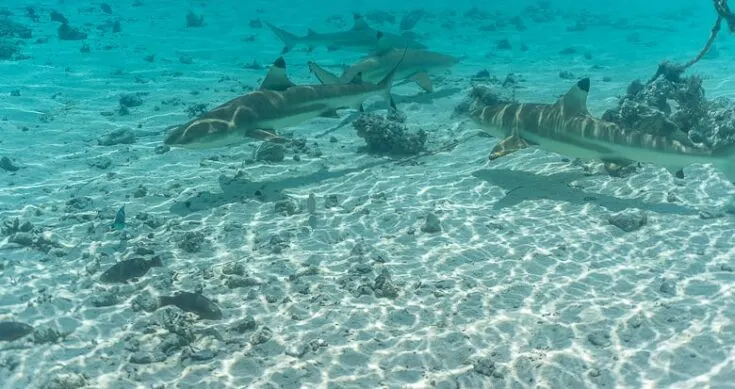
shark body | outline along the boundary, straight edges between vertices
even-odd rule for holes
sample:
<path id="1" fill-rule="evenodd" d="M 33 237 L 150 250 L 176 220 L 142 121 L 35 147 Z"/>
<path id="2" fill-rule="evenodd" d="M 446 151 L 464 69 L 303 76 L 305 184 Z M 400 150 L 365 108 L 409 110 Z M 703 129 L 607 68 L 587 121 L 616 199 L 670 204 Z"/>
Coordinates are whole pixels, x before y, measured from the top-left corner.
<path id="1" fill-rule="evenodd" d="M 390 103 L 391 107 L 396 108 L 389 93 L 396 71 L 391 72 L 377 84 L 363 82 L 358 74 L 350 83 L 329 85 L 297 85 L 288 79 L 284 58 L 278 58 L 271 67 L 266 77 L 258 90 L 233 99 L 185 124 L 173 127 L 165 138 L 164 144 L 175 147 L 199 149 L 227 146 L 257 140 L 283 143 L 288 140 L 278 135 L 276 130 L 294 125 L 318 117 L 338 117 L 336 110 L 346 108 L 361 109 L 364 101 L 373 95 L 384 94 Z"/>
<path id="2" fill-rule="evenodd" d="M 322 84 L 335 84 L 347 82 L 352 79 L 358 74 L 362 74 L 363 79 L 370 82 L 376 82 L 382 79 L 401 61 L 396 74 L 396 80 L 410 80 L 415 82 L 423 89 L 428 92 L 433 91 L 433 83 L 429 75 L 430 73 L 447 69 L 459 62 L 458 58 L 443 54 L 426 50 L 410 48 L 406 50 L 392 49 L 380 53 L 367 56 L 345 70 L 341 76 L 337 76 L 322 68 L 314 62 L 308 62 L 309 69 L 313 72 Z"/>
<path id="3" fill-rule="evenodd" d="M 626 165 L 635 162 L 651 163 L 665 168 L 678 177 L 683 177 L 683 168 L 692 164 L 711 164 L 723 172 L 728 180 L 735 183 L 735 146 L 712 149 L 702 148 L 684 139 L 674 139 L 633 130 L 623 129 L 614 123 L 594 118 L 587 109 L 587 98 L 591 81 L 586 77 L 578 82 L 554 104 L 525 103 L 507 103 L 476 107 L 470 110 L 470 117 L 487 132 L 502 139 L 489 155 L 492 160 L 530 146 L 535 145 L 544 150 L 572 157 L 601 160 L 607 164 Z"/>
<path id="4" fill-rule="evenodd" d="M 265 23 L 284 44 L 283 55 L 298 45 L 306 45 L 310 51 L 317 47 L 325 47 L 329 50 L 344 49 L 365 52 L 380 52 L 392 48 L 408 48 L 421 49 L 427 47 L 421 43 L 402 36 L 385 32 L 383 39 L 377 39 L 378 31 L 370 27 L 360 14 L 353 14 L 354 24 L 351 29 L 345 31 L 326 33 L 318 33 L 311 29 L 308 29 L 307 35 L 301 37 L 269 23 Z"/>

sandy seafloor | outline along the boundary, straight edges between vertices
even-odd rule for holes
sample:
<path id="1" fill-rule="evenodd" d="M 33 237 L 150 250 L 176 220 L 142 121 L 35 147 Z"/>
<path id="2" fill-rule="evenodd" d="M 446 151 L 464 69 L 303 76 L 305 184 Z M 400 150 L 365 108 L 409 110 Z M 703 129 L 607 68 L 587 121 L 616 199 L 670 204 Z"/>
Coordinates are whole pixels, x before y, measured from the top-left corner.
<path id="1" fill-rule="evenodd" d="M 351 8 L 211 3 L 148 2 L 136 7 L 113 3 L 113 16 L 102 15 L 96 4 L 58 4 L 54 7 L 89 34 L 90 53 L 80 54 L 81 41 L 59 41 L 47 7 L 40 7 L 41 23 L 29 23 L 20 7 L 6 6 L 39 37 L 49 36 L 48 44 L 28 44 L 21 50 L 32 59 L 0 63 L 0 156 L 9 156 L 21 169 L 13 173 L 0 171 L 0 219 L 29 221 L 61 246 L 50 254 L 0 241 L 0 320 L 18 320 L 61 337 L 51 342 L 31 336 L 0 344 L 0 388 L 300 388 L 644 388 L 735 388 L 735 250 L 734 187 L 710 166 L 690 166 L 685 180 L 676 180 L 664 170 L 651 165 L 626 178 L 610 178 L 593 165 L 592 173 L 561 156 L 530 148 L 489 164 L 486 156 L 498 139 L 479 136 L 477 127 L 451 112 L 467 93 L 470 76 L 483 69 L 500 78 L 513 71 L 525 80 L 515 96 L 522 101 L 551 102 L 574 82 L 558 78 L 561 70 L 593 79 L 589 107 L 595 116 L 612 107 L 632 79 L 649 77 L 663 58 L 681 60 L 695 54 L 707 36 L 713 16 L 708 4 L 677 21 L 662 14 L 641 15 L 631 20 L 677 29 L 673 32 L 589 26 L 585 32 L 567 32 L 569 18 L 516 31 L 512 26 L 493 32 L 479 32 L 479 22 L 462 16 L 471 5 L 421 21 L 415 29 L 433 50 L 466 57 L 451 72 L 436 79 L 437 92 L 425 96 L 413 85 L 398 86 L 393 93 L 411 128 L 429 131 L 429 149 L 437 150 L 458 140 L 456 147 L 407 161 L 357 152 L 364 142 L 350 125 L 335 129 L 340 120 L 318 119 L 283 132 L 306 141 L 312 151 L 294 162 L 291 148 L 282 163 L 252 162 L 256 143 L 224 149 L 156 153 L 166 127 L 187 120 L 185 106 L 205 102 L 211 108 L 256 85 L 266 71 L 243 69 L 247 62 L 270 63 L 282 46 L 269 30 L 249 28 L 249 19 L 262 18 L 302 35 L 309 26 L 323 32 L 340 28 L 324 20 L 336 13 L 349 23 Z M 221 321 L 198 320 L 170 306 L 152 313 L 133 308 L 138 298 L 199 289 L 219 303 L 225 314 Z M 702 62 L 691 70 L 704 77 L 708 97 L 733 96 L 735 36 L 723 33 L 716 44 L 721 56 Z M 100 273 L 120 259 L 134 257 L 143 246 L 164 257 L 164 266 L 125 286 L 107 286 L 96 281 Z M 359 59 L 359 53 L 298 50 L 286 55 L 290 75 L 298 83 L 315 83 L 304 65 L 309 58 L 330 66 Z M 627 233 L 608 222 L 613 213 L 637 208 L 648 217 L 644 228 Z M 395 299 L 357 292 L 386 272 L 399 292 Z M 138 136 L 133 145 L 98 146 L 96 138 L 119 128 L 132 128 Z M 118 99 L 124 93 L 143 93 L 144 104 L 118 116 Z M 131 357 L 168 347 L 177 348 L 163 362 L 131 363 Z M 123 232 L 109 230 L 116 209 L 125 204 L 128 224 Z M 206 27 L 184 28 L 186 10 L 204 13 Z M 300 209 L 290 216 L 276 211 L 282 195 L 294 200 Z M 424 232 L 421 228 L 428 213 L 439 217 L 442 232 Z M 496 51 L 494 41 L 505 38 L 530 50 Z M 121 34 L 103 33 L 95 27 L 109 20 L 121 20 Z M 310 221 L 304 205 L 310 192 L 317 197 L 317 217 Z M 240 288 L 228 273 L 239 264 L 245 269 Z M 186 249 L 179 241 L 199 237 L 198 251 Z M 185 344 L 169 332 L 178 328 L 190 335 Z M 557 54 L 570 45 L 581 49 L 578 55 Z M 368 106 L 379 111 L 385 104 L 377 97 Z M 639 44 L 625 40 L 630 33 L 640 33 Z M 181 54 L 193 58 L 191 65 L 178 62 Z M 363 5 L 357 11 L 391 10 Z M 325 199 L 336 197 L 336 206 L 325 208 Z M 440 27 L 444 21 L 455 21 L 452 29 Z M 503 9 L 511 17 L 520 11 Z"/>

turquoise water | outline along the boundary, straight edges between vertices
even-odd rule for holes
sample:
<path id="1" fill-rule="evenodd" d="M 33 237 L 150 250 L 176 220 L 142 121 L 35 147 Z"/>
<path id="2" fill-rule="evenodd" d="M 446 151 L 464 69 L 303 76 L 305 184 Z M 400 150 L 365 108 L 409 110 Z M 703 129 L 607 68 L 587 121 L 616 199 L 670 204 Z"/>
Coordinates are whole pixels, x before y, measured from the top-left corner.
<path id="1" fill-rule="evenodd" d="M 725 21 L 708 54 L 681 74 L 682 80 L 651 79 L 662 60 L 682 64 L 698 55 L 718 15 L 711 2 L 387 2 L 355 3 L 187 2 L 132 0 L 121 2 L 3 2 L 0 12 L 0 388 L 729 388 L 735 381 L 735 184 L 734 37 Z M 579 140 L 570 121 L 539 125 L 562 108 L 600 126 L 614 124 L 637 140 L 652 137 L 672 147 L 657 155 L 652 141 L 623 148 L 600 136 Z M 510 133 L 476 117 L 483 106 L 518 110 Z M 269 24 L 301 38 L 288 52 Z M 505 145 L 527 144 L 491 161 L 487 156 L 503 140 Z M 313 64 L 343 80 L 323 87 Z M 572 104 L 578 96 L 588 77 L 587 111 Z M 603 165 L 603 156 L 631 160 L 620 170 Z M 543 118 L 529 114 L 524 103 L 546 104 Z M 452 59 L 448 64 L 431 63 L 425 52 Z M 533 132 L 537 126 L 556 136 L 548 139 Z"/>

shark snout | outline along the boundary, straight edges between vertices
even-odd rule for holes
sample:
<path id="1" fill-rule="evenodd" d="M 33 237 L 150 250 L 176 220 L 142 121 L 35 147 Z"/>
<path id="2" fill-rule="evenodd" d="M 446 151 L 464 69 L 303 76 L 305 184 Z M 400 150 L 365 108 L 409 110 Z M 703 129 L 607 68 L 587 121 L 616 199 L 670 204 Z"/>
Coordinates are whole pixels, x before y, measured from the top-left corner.
<path id="1" fill-rule="evenodd" d="M 164 144 L 170 146 L 175 146 L 179 145 L 183 143 L 184 128 L 181 126 L 176 126 L 169 130 L 164 140 Z"/>
<path id="2" fill-rule="evenodd" d="M 180 125 L 171 128 L 168 133 L 164 139 L 164 144 L 171 147 L 190 148 L 198 148 L 197 143 L 205 141 L 202 139 L 197 139 L 192 136 L 194 131 L 187 131 L 188 127 Z"/>

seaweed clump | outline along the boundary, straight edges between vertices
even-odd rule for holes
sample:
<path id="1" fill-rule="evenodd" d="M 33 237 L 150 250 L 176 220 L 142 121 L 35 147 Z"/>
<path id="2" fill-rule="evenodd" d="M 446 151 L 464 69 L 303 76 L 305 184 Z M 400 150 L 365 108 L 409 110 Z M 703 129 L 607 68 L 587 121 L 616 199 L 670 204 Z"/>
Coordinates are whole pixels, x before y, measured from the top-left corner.
<path id="1" fill-rule="evenodd" d="M 0 15 L 0 60 L 8 60 L 23 59 L 23 57 L 20 53 L 20 48 L 22 44 L 22 41 L 17 41 L 13 39 L 29 39 L 32 37 L 32 33 L 31 29 L 21 24 L 14 22 L 7 17 Z"/>
<path id="2" fill-rule="evenodd" d="M 32 38 L 32 30 L 26 26 L 16 22 L 12 21 L 9 17 L 5 16 L 0 16 L 0 38 L 11 38 L 28 39 Z"/>
<path id="3" fill-rule="evenodd" d="M 710 50 L 724 22 L 731 33 L 735 33 L 735 15 L 730 9 L 726 0 L 713 0 L 713 5 L 717 13 L 717 17 L 711 29 L 709 37 L 697 56 L 684 64 L 678 64 L 665 61 L 660 63 L 654 76 L 645 84 L 638 80 L 632 82 L 628 88 L 626 95 L 621 98 L 616 109 L 605 112 L 602 119 L 614 122 L 622 127 L 673 138 L 712 148 L 717 148 L 735 144 L 735 103 L 727 99 L 706 100 L 701 78 L 695 76 L 681 77 L 685 71 L 705 57 Z"/>
<path id="4" fill-rule="evenodd" d="M 735 105 L 728 99 L 706 100 L 702 79 L 696 76 L 671 78 L 665 77 L 658 77 L 646 84 L 637 79 L 630 84 L 625 95 L 620 99 L 616 108 L 608 110 L 603 114 L 602 119 L 613 122 L 622 127 L 702 145 L 712 149 L 735 143 Z"/>
<path id="5" fill-rule="evenodd" d="M 453 112 L 452 117 L 462 116 L 477 108 L 490 105 L 511 103 L 515 100 L 508 98 L 497 92 L 490 85 L 474 84 L 470 90 L 466 98 L 455 107 Z M 507 88 L 504 84 L 503 91 Z"/>
<path id="6" fill-rule="evenodd" d="M 20 52 L 19 45 L 14 44 L 6 40 L 0 40 L 0 60 L 12 60 L 18 56 Z"/>
<path id="7" fill-rule="evenodd" d="M 394 155 L 412 155 L 417 154 L 425 150 L 425 145 L 427 138 L 427 134 L 422 128 L 415 132 L 409 131 L 405 123 L 405 117 L 395 112 L 391 112 L 387 117 L 367 113 L 361 115 L 351 123 L 357 131 L 357 135 L 365 139 L 367 151 L 372 153 L 376 153 Z"/>

